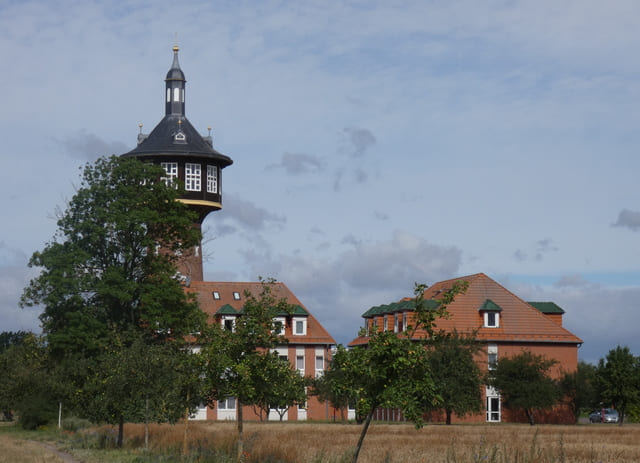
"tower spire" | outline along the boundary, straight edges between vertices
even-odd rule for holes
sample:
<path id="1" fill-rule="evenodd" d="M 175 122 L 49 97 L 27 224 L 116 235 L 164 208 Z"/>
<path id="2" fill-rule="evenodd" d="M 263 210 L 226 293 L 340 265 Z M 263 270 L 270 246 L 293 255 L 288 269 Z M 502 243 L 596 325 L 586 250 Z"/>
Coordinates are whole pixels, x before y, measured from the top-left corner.
<path id="1" fill-rule="evenodd" d="M 165 115 L 170 115 L 185 116 L 185 94 L 186 80 L 184 74 L 179 65 L 178 56 L 179 48 L 177 44 L 173 46 L 174 57 L 172 65 L 168 72 L 165 80 L 166 84 L 166 106 Z"/>

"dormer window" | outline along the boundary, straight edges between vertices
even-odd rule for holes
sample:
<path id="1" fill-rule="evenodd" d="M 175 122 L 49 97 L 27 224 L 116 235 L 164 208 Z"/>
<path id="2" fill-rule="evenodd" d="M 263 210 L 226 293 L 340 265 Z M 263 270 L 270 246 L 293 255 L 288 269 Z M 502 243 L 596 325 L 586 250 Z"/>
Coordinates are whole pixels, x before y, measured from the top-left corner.
<path id="1" fill-rule="evenodd" d="M 273 328 L 272 332 L 277 335 L 284 335 L 285 323 L 286 321 L 284 317 L 275 317 L 272 322 Z"/>
<path id="2" fill-rule="evenodd" d="M 484 326 L 487 327 L 499 327 L 499 313 L 495 312 L 486 312 L 484 315 Z"/>
<path id="3" fill-rule="evenodd" d="M 307 333 L 307 321 L 306 317 L 294 317 L 293 320 L 293 334 L 296 335 L 306 335 Z"/>
<path id="4" fill-rule="evenodd" d="M 500 313 L 503 309 L 501 307 L 489 299 L 487 299 L 482 305 L 479 310 L 483 317 L 483 327 L 490 328 L 496 328 L 500 326 Z"/>
<path id="5" fill-rule="evenodd" d="M 174 144 L 186 144 L 186 136 L 181 130 L 174 135 Z"/>

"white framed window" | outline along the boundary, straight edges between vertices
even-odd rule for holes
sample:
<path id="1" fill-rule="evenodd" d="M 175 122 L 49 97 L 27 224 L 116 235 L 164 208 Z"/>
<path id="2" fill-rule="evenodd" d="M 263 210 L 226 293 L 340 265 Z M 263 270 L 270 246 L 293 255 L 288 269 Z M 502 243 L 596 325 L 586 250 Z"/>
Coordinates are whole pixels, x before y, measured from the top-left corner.
<path id="1" fill-rule="evenodd" d="M 385 314 L 385 316 L 383 316 L 383 331 L 387 331 L 388 329 L 388 318 Z"/>
<path id="2" fill-rule="evenodd" d="M 236 401 L 235 397 L 228 397 L 228 398 L 221 400 L 218 401 L 218 409 L 223 410 L 235 410 L 236 406 Z"/>
<path id="3" fill-rule="evenodd" d="M 484 313 L 484 327 L 489 327 L 494 328 L 499 327 L 500 317 L 500 312 L 488 311 Z"/>
<path id="4" fill-rule="evenodd" d="M 397 333 L 399 329 L 399 316 L 396 312 L 394 315 L 394 332 Z"/>
<path id="5" fill-rule="evenodd" d="M 305 362 L 304 349 L 297 348 L 296 351 L 296 369 L 300 372 L 301 376 L 305 374 Z"/>
<path id="6" fill-rule="evenodd" d="M 324 351 L 320 348 L 316 348 L 315 359 L 315 376 L 318 377 L 322 376 L 324 372 Z"/>
<path id="7" fill-rule="evenodd" d="M 169 88 L 167 88 L 167 97 L 166 101 L 169 102 L 171 101 L 171 89 Z"/>
<path id="8" fill-rule="evenodd" d="M 487 385 L 486 390 L 486 422 L 501 422 L 501 413 L 500 394 L 493 388 Z"/>
<path id="9" fill-rule="evenodd" d="M 201 191 L 201 165 L 194 163 L 185 163 L 185 189 L 188 191 Z"/>
<path id="10" fill-rule="evenodd" d="M 400 330 L 402 333 L 402 331 L 406 331 L 407 328 L 408 316 L 407 312 L 403 312 L 402 315 L 402 326 Z"/>
<path id="11" fill-rule="evenodd" d="M 161 178 L 167 185 L 176 185 L 176 181 L 178 178 L 178 162 L 162 162 L 160 167 L 163 167 L 165 171 L 165 176 Z"/>
<path id="12" fill-rule="evenodd" d="M 222 325 L 224 329 L 233 332 L 235 331 L 235 316 L 231 316 L 227 315 L 222 317 Z"/>
<path id="13" fill-rule="evenodd" d="M 234 300 L 240 300 L 240 293 L 238 292 L 233 292 L 233 296 Z"/>
<path id="14" fill-rule="evenodd" d="M 218 193 L 218 170 L 216 166 L 212 165 L 207 165 L 207 193 Z"/>
<path id="15" fill-rule="evenodd" d="M 293 334 L 296 335 L 306 335 L 307 333 L 307 321 L 306 317 L 294 317 L 293 320 L 293 329 L 294 327 Z"/>
<path id="16" fill-rule="evenodd" d="M 217 291 L 213 291 L 212 294 L 214 300 L 220 300 L 220 293 Z"/>
<path id="17" fill-rule="evenodd" d="M 496 368 L 498 360 L 498 348 L 497 344 L 491 343 L 488 346 L 487 350 L 488 360 L 488 370 L 493 370 Z"/>
<path id="18" fill-rule="evenodd" d="M 286 321 L 284 317 L 277 317 L 272 320 L 272 323 L 273 327 L 272 332 L 275 334 L 280 335 L 284 335 L 285 329 L 285 323 Z"/>
<path id="19" fill-rule="evenodd" d="M 173 101 L 178 102 L 180 101 L 180 89 L 176 87 L 175 89 L 174 87 L 174 96 Z"/>
<path id="20" fill-rule="evenodd" d="M 288 347 L 286 346 L 279 346 L 277 347 L 272 349 L 271 352 L 275 352 L 278 357 L 283 360 L 287 360 L 288 362 Z"/>

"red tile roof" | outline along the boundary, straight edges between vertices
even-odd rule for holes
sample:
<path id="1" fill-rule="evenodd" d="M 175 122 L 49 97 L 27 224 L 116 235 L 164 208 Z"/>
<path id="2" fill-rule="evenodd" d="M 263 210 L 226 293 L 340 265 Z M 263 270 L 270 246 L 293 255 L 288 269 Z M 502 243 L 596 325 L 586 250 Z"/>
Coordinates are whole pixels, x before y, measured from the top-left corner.
<path id="1" fill-rule="evenodd" d="M 457 295 L 453 303 L 448 306 L 449 318 L 436 320 L 436 329 L 442 329 L 446 331 L 470 332 L 477 328 L 477 339 L 485 341 L 570 343 L 575 344 L 582 343 L 582 340 L 546 316 L 534 307 L 506 289 L 483 273 L 457 278 L 436 283 L 425 291 L 424 299 L 437 299 L 442 291 L 450 289 L 456 281 L 467 281 L 469 285 L 465 293 Z M 502 309 L 499 313 L 499 327 L 495 328 L 483 327 L 483 316 L 480 309 L 488 300 Z M 363 337 L 357 337 L 349 345 L 365 344 L 367 340 Z"/>
<path id="2" fill-rule="evenodd" d="M 242 309 L 245 299 L 245 290 L 258 297 L 262 291 L 262 282 L 222 282 L 196 281 L 191 283 L 190 287 L 185 288 L 187 293 L 195 293 L 200 307 L 208 316 L 208 321 L 212 322 L 215 318 L 216 313 L 225 305 L 224 314 L 229 313 L 229 306 L 238 312 Z M 285 298 L 288 303 L 294 305 L 302 307 L 307 313 L 307 335 L 292 335 L 291 326 L 286 326 L 285 335 L 291 344 L 337 344 L 334 340 L 319 322 L 284 283 L 277 282 L 272 285 L 272 294 L 277 299 Z M 213 293 L 218 292 L 220 299 L 214 299 Z M 239 294 L 240 299 L 234 298 L 234 293 Z"/>

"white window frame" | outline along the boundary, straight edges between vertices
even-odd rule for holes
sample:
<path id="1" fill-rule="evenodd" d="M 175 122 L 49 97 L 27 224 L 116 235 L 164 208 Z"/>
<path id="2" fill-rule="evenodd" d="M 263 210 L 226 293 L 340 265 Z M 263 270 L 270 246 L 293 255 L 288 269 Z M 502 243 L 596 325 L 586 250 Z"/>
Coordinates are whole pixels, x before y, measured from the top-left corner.
<path id="1" fill-rule="evenodd" d="M 177 186 L 176 180 L 178 179 L 178 162 L 162 162 L 160 167 L 163 167 L 165 171 L 165 176 L 160 178 L 168 185 L 171 186 Z"/>
<path id="2" fill-rule="evenodd" d="M 232 315 L 223 315 L 222 320 L 222 325 L 223 329 L 227 329 L 226 323 L 227 321 L 231 321 L 231 331 L 235 333 L 235 329 L 236 317 Z"/>
<path id="3" fill-rule="evenodd" d="M 236 408 L 236 398 L 232 396 L 218 401 L 218 410 L 235 410 Z"/>
<path id="4" fill-rule="evenodd" d="M 197 163 L 185 163 L 185 191 L 201 191 L 201 164 Z"/>
<path id="5" fill-rule="evenodd" d="M 215 300 L 220 300 L 220 293 L 218 291 L 213 291 L 212 293 L 214 301 Z"/>
<path id="6" fill-rule="evenodd" d="M 493 343 L 489 343 L 487 349 L 487 356 L 488 370 L 493 370 L 496 368 L 498 360 L 498 348 L 497 344 Z"/>
<path id="7" fill-rule="evenodd" d="M 305 374 L 305 352 L 304 347 L 297 347 L 296 350 L 296 368 L 300 373 L 300 374 L 304 376 Z"/>
<path id="8" fill-rule="evenodd" d="M 307 318 L 305 317 L 294 317 L 292 321 L 293 329 L 293 335 L 295 335 L 302 336 L 307 334 Z M 298 323 L 302 323 L 302 330 L 298 332 Z"/>
<path id="9" fill-rule="evenodd" d="M 275 317 L 272 321 L 273 326 L 272 331 L 272 333 L 279 335 L 283 335 L 285 334 L 286 324 L 286 318 L 284 317 Z M 280 329 L 278 329 L 278 324 L 280 324 Z"/>
<path id="10" fill-rule="evenodd" d="M 207 193 L 218 193 L 218 170 L 217 166 L 211 165 L 207 165 Z"/>
<path id="11" fill-rule="evenodd" d="M 388 329 L 388 318 L 385 314 L 385 316 L 383 316 L 383 331 L 387 331 Z"/>
<path id="12" fill-rule="evenodd" d="M 408 316 L 407 312 L 403 312 L 402 315 L 402 329 L 401 331 L 403 332 L 407 330 Z"/>
<path id="13" fill-rule="evenodd" d="M 233 292 L 233 296 L 234 300 L 240 300 L 241 297 L 239 292 Z"/>
<path id="14" fill-rule="evenodd" d="M 394 333 L 396 333 L 398 332 L 399 324 L 399 318 L 398 313 L 394 313 Z"/>
<path id="15" fill-rule="evenodd" d="M 325 361 L 324 350 L 321 348 L 316 348 L 314 363 L 315 373 L 315 377 L 320 377 L 324 374 L 325 366 Z M 322 368 L 318 368 L 319 363 L 320 361 L 321 367 Z"/>
<path id="16" fill-rule="evenodd" d="M 498 328 L 500 325 L 500 313 L 496 311 L 488 311 L 484 312 L 484 327 L 491 328 Z M 494 316 L 494 324 L 490 324 L 490 315 L 493 314 Z"/>
<path id="17" fill-rule="evenodd" d="M 487 385 L 486 390 L 486 422 L 501 422 L 501 402 L 499 393 L 493 388 Z"/>

